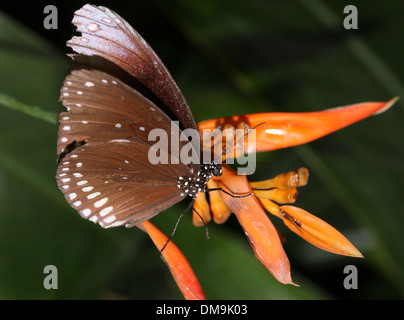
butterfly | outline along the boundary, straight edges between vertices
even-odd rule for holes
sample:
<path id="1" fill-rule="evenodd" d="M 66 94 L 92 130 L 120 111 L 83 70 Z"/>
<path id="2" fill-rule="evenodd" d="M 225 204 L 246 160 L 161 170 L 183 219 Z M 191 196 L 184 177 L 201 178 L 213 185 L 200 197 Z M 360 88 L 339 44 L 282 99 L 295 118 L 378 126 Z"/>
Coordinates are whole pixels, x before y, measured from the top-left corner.
<path id="1" fill-rule="evenodd" d="M 184 130 L 197 128 L 191 111 L 184 97 L 165 66 L 149 45 L 124 19 L 108 8 L 86 4 L 74 14 L 73 23 L 79 33 L 66 43 L 75 53 L 70 55 L 74 62 L 73 69 L 65 79 L 60 94 L 60 99 L 67 112 L 60 113 L 57 145 L 58 163 L 56 180 L 68 203 L 83 217 L 105 228 L 121 226 L 131 227 L 149 219 L 189 196 L 194 200 L 200 191 L 206 191 L 206 185 L 211 177 L 221 175 L 221 164 L 213 162 L 202 164 L 198 162 L 184 163 L 170 147 L 160 151 L 160 155 L 170 159 L 170 163 L 155 163 L 150 160 L 150 151 L 155 151 L 155 141 L 150 141 L 150 134 L 156 129 L 169 133 L 174 127 L 180 134 L 167 143 L 178 145 L 179 149 L 189 146 L 190 140 L 181 139 Z M 196 151 L 198 147 L 194 144 L 190 151 Z"/>

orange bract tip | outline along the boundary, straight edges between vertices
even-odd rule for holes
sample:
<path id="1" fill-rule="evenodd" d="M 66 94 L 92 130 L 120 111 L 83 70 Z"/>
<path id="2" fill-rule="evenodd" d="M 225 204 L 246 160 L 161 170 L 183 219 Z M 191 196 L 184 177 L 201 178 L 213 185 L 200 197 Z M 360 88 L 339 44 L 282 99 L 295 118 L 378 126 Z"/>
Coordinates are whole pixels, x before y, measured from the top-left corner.
<path id="1" fill-rule="evenodd" d="M 170 241 L 162 252 L 162 255 L 170 270 L 177 284 L 184 296 L 188 300 L 205 300 L 204 294 L 198 280 L 195 275 L 190 265 L 182 253 L 174 243 Z M 158 249 L 161 250 L 169 239 L 161 231 L 148 221 L 141 223 Z"/>
<path id="2" fill-rule="evenodd" d="M 382 108 L 373 113 L 373 115 L 377 115 L 382 113 L 386 111 L 392 107 L 400 98 L 399 97 L 395 97 L 393 98 L 387 102 L 385 106 Z"/>
<path id="3" fill-rule="evenodd" d="M 333 253 L 355 257 L 363 257 L 361 253 L 338 231 L 327 223 L 315 216 L 302 209 L 292 206 L 286 205 L 280 207 L 268 199 L 260 198 L 259 200 L 262 205 L 267 211 L 281 219 L 289 229 L 301 237 L 308 242 L 322 249 Z"/>
<path id="4" fill-rule="evenodd" d="M 312 244 L 322 249 L 333 253 L 355 257 L 363 257 L 361 253 L 338 231 L 326 222 L 302 209 L 292 206 L 285 205 L 280 207 L 280 213 L 285 224 L 291 230 Z"/>

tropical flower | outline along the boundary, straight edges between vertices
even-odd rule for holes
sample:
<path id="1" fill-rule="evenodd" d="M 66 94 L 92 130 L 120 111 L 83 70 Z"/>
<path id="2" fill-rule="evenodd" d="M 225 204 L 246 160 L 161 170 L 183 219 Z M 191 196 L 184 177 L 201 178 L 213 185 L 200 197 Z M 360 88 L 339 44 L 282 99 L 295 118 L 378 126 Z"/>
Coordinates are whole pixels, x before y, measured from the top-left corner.
<path id="1" fill-rule="evenodd" d="M 278 281 L 284 284 L 294 284 L 291 277 L 289 261 L 282 245 L 282 238 L 268 217 L 265 211 L 281 219 L 287 227 L 308 242 L 322 249 L 333 253 L 355 257 L 363 256 L 341 233 L 324 221 L 300 208 L 290 205 L 296 201 L 297 188 L 307 184 L 309 173 L 307 169 L 302 167 L 263 181 L 249 182 L 246 175 L 237 175 L 235 171 L 223 164 L 223 174 L 219 177 L 213 177 L 208 183 L 208 189 L 216 189 L 208 193 L 209 203 L 205 193 L 199 193 L 194 204 L 193 222 L 195 226 L 202 226 L 211 220 L 218 224 L 223 223 L 234 213 L 243 229 L 256 256 Z M 256 129 L 255 150 L 261 152 L 294 146 L 307 143 L 368 117 L 385 111 L 391 107 L 398 98 L 385 102 L 371 102 L 355 104 L 316 112 L 298 113 L 264 113 L 243 115 L 204 121 L 198 124 L 198 131 L 219 128 L 244 128 L 247 133 L 250 128 Z M 205 299 L 201 286 L 185 257 L 171 240 L 163 251 L 162 254 L 176 282 L 186 299 Z M 142 227 L 149 235 L 160 251 L 169 239 L 147 220 Z M 234 157 L 239 156 L 243 151 L 247 152 L 251 146 L 246 145 L 244 150 L 235 150 Z M 230 196 L 243 194 L 249 196 L 239 197 Z"/>

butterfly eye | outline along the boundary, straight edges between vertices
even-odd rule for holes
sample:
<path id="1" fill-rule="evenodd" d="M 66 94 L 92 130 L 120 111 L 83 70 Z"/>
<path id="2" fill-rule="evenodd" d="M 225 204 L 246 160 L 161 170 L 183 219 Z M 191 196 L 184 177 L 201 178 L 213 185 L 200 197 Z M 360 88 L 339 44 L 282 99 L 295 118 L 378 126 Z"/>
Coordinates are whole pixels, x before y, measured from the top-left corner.
<path id="1" fill-rule="evenodd" d="M 215 165 L 215 168 L 213 170 L 213 175 L 217 177 L 221 176 L 222 174 L 222 169 L 221 165 Z"/>

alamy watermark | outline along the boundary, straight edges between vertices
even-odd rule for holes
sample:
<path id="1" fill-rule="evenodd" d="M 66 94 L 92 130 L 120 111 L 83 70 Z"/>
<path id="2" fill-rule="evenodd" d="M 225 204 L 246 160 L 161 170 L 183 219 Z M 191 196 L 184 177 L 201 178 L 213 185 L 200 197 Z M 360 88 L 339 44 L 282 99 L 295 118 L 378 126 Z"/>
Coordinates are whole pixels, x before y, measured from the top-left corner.
<path id="1" fill-rule="evenodd" d="M 46 274 L 47 274 L 44 278 L 43 283 L 43 287 L 47 290 L 54 289 L 58 289 L 58 271 L 56 266 L 52 265 L 46 265 L 44 268 L 43 273 Z"/>
<path id="2" fill-rule="evenodd" d="M 58 11 L 56 6 L 54 5 L 48 5 L 44 7 L 43 13 L 46 14 L 46 15 L 43 21 L 43 25 L 45 29 L 49 30 L 54 29 L 58 29 Z"/>
<path id="3" fill-rule="evenodd" d="M 344 7 L 343 13 L 347 15 L 346 16 L 343 21 L 343 25 L 345 29 L 349 30 L 354 29 L 358 29 L 358 10 L 356 6 L 352 5 L 348 5 Z"/>
<path id="4" fill-rule="evenodd" d="M 211 163 L 222 164 L 224 158 L 226 164 L 236 164 L 240 166 L 237 170 L 238 174 L 250 175 L 254 173 L 256 168 L 256 133 L 255 129 L 237 129 L 231 128 L 223 130 L 205 130 L 201 133 L 195 129 L 191 129 L 179 130 L 179 121 L 172 121 L 169 133 L 165 129 L 157 128 L 150 131 L 148 137 L 148 142 L 155 142 L 150 148 L 148 154 L 148 159 L 151 164 L 177 164 L 182 163 L 186 165 L 195 164 Z"/>
<path id="5" fill-rule="evenodd" d="M 346 290 L 357 289 L 358 289 L 358 270 L 356 266 L 352 265 L 346 265 L 344 268 L 343 273 L 346 274 L 347 274 L 344 279 L 343 284 L 343 285 Z"/>
<path id="6" fill-rule="evenodd" d="M 54 29 L 58 29 L 58 8 L 54 5 L 45 5 L 43 12 L 45 16 L 43 23 L 44 28 L 48 30 Z M 346 5 L 343 10 L 343 12 L 346 16 L 343 21 L 343 25 L 345 29 L 350 30 L 354 29 L 358 29 L 358 8 L 354 5 Z"/>

